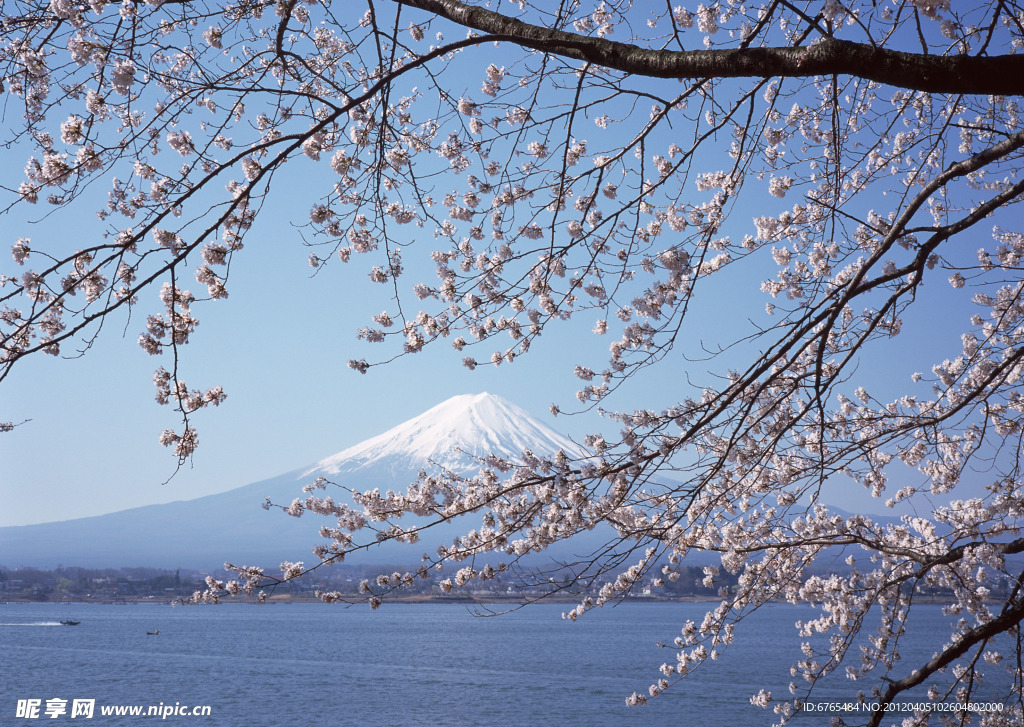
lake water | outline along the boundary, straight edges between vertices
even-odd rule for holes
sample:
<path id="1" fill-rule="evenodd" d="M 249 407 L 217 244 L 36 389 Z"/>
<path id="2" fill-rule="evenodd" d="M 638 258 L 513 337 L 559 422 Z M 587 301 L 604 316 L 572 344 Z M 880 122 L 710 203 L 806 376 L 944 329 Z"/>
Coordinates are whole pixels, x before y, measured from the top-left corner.
<path id="1" fill-rule="evenodd" d="M 670 644 L 687 618 L 701 622 L 707 603 L 629 603 L 592 612 L 574 623 L 559 618 L 570 605 L 543 603 L 497 617 L 480 618 L 459 604 L 386 604 L 374 613 L 365 606 L 349 608 L 319 604 L 230 605 L 190 607 L 160 605 L 0 604 L 0 724 L 136 725 L 159 722 L 227 727 L 274 727 L 286 725 L 462 725 L 514 727 L 518 725 L 704 725 L 708 727 L 771 724 L 773 714 L 748 703 L 761 686 L 785 697 L 790 665 L 800 658 L 793 622 L 812 615 L 814 610 L 777 604 L 766 607 L 738 627 L 739 639 L 723 656 L 643 707 L 626 707 L 624 699 L 635 690 L 644 693 L 663 662 L 674 663 L 674 649 L 657 647 L 658 640 Z M 174 706 L 210 705 L 210 716 L 102 716 L 101 705 Z M 937 606 L 922 606 L 912 634 L 934 639 L 948 621 Z M 904 643 L 901 675 L 931 655 L 935 643 Z M 843 680 L 814 695 L 819 700 L 849 701 L 860 685 Z M 70 717 L 73 699 L 95 699 L 94 717 Z M 41 699 L 38 719 L 17 716 L 18 700 Z M 48 699 L 67 699 L 67 714 L 48 719 L 44 712 Z M 803 714 L 793 723 L 801 725 L 828 724 L 825 714 Z M 72 627 L 54 625 L 69 618 L 82 623 Z"/>

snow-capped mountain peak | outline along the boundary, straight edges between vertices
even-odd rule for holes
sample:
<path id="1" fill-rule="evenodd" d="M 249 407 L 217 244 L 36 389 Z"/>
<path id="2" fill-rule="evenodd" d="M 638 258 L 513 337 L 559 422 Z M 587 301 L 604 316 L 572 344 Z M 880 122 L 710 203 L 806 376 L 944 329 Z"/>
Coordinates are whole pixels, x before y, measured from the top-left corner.
<path id="1" fill-rule="evenodd" d="M 490 454 L 516 459 L 527 449 L 538 455 L 551 455 L 561 450 L 571 455 L 580 453 L 580 448 L 502 397 L 486 393 L 455 396 L 385 432 L 319 461 L 305 472 L 304 476 L 321 474 L 328 477 L 386 463 L 390 469 L 419 469 L 431 462 L 458 470 L 466 468 L 468 455 L 479 456 Z"/>
<path id="2" fill-rule="evenodd" d="M 539 456 L 550 456 L 563 449 L 571 456 L 582 455 L 581 449 L 508 401 L 486 394 L 456 396 L 404 423 L 316 463 L 254 483 L 198 499 L 143 507 L 90 518 L 28 526 L 0 528 L 0 553 L 6 563 L 50 567 L 60 563 L 91 567 L 142 565 L 157 567 L 217 567 L 225 561 L 274 566 L 284 558 L 294 560 L 308 559 L 311 545 L 323 542 L 318 534 L 321 521 L 316 517 L 293 518 L 260 507 L 266 498 L 283 505 L 303 496 L 303 487 L 319 474 L 350 491 L 404 489 L 431 461 L 455 471 L 472 474 L 474 461 L 470 455 L 483 456 L 490 453 L 518 460 L 526 448 Z M 360 555 L 361 562 L 416 563 L 423 551 L 390 542 Z M 459 532 L 462 522 L 447 524 L 433 532 L 432 545 L 451 541 Z M 345 492 L 332 489 L 329 494 L 343 500 Z"/>

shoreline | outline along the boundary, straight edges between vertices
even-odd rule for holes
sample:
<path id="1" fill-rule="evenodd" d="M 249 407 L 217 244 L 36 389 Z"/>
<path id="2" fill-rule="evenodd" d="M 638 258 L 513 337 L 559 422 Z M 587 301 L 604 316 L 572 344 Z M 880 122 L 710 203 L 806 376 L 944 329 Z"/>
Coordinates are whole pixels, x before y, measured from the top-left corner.
<path id="1" fill-rule="evenodd" d="M 585 595 L 578 597 L 556 596 L 527 599 L 509 596 L 436 596 L 419 594 L 415 595 L 388 597 L 384 600 L 382 605 L 395 604 L 447 604 L 480 605 L 492 604 L 528 606 L 540 603 L 578 604 Z M 89 604 L 120 606 L 155 605 L 175 605 L 175 599 L 138 597 L 123 599 L 58 599 L 44 601 L 18 598 L 0 600 L 0 607 L 8 605 L 43 604 L 62 606 Z M 221 599 L 218 604 L 197 604 L 202 605 L 253 605 L 310 604 L 338 605 L 325 602 L 314 596 L 281 594 L 268 596 L 263 604 L 254 597 L 246 596 L 226 597 Z M 722 598 L 709 596 L 690 596 L 674 598 L 647 596 L 631 596 L 608 605 L 617 605 L 624 603 L 720 603 Z M 914 600 L 920 605 L 949 605 L 953 600 L 936 597 L 922 597 Z M 359 594 L 347 594 L 338 604 L 351 605 L 367 602 L 367 596 Z M 770 600 L 764 605 L 773 604 L 815 606 L 814 603 L 791 604 L 783 600 Z"/>

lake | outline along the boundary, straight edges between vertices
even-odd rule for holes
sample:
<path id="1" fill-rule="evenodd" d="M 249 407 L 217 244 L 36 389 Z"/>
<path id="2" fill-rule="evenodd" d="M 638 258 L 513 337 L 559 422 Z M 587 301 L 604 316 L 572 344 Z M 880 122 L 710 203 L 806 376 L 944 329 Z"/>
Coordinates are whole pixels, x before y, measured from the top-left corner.
<path id="1" fill-rule="evenodd" d="M 737 627 L 737 641 L 720 660 L 709 664 L 643 707 L 626 707 L 625 697 L 657 680 L 662 662 L 675 663 L 674 648 L 658 648 L 656 641 L 670 644 L 687 618 L 699 623 L 710 604 L 632 602 L 591 612 L 574 624 L 559 616 L 572 605 L 543 603 L 500 616 L 479 617 L 460 604 L 386 604 L 379 609 L 312 604 L 287 604 L 174 607 L 166 605 L 0 604 L 0 720 L 1 724 L 135 725 L 158 722 L 226 727 L 276 727 L 280 725 L 580 725 L 703 725 L 707 727 L 771 724 L 773 715 L 748 701 L 762 687 L 786 697 L 790 665 L 800 658 L 793 622 L 816 613 L 810 608 L 770 604 Z M 930 656 L 936 644 L 927 642 L 950 622 L 937 606 L 921 606 L 903 651 L 901 676 Z M 869 686 L 841 679 L 814 694 L 816 701 L 850 701 L 858 688 Z M 101 716 L 103 706 L 156 706 L 168 716 Z M 93 717 L 70 715 L 74 699 L 96 700 Z M 40 699 L 38 719 L 18 715 L 18 701 Z M 66 713 L 50 719 L 44 712 L 49 699 L 67 699 Z M 793 724 L 828 724 L 826 714 L 801 714 Z M 183 707 L 210 706 L 210 716 L 175 715 Z M 59 626 L 60 620 L 81 620 L 79 626 Z"/>

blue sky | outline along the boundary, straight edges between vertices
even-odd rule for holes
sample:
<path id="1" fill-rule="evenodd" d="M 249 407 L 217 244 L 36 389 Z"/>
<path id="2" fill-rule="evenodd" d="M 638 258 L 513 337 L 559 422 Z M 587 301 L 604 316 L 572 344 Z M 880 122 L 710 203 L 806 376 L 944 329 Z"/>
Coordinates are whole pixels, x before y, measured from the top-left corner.
<path id="1" fill-rule="evenodd" d="M 158 309 L 157 287 L 142 298 L 131 321 L 124 314 L 108 321 L 94 346 L 81 358 L 36 357 L 20 362 L 0 388 L 0 419 L 27 422 L 0 438 L 0 499 L 0 526 L 52 521 L 99 514 L 146 504 L 192 498 L 234 488 L 311 463 L 400 423 L 454 395 L 487 391 L 503 396 L 564 433 L 578 438 L 598 424 L 596 415 L 552 418 L 547 409 L 554 402 L 567 410 L 576 405 L 574 368 L 582 351 L 589 351 L 592 365 L 600 365 L 606 357 L 608 339 L 592 336 L 590 319 L 582 326 L 563 326 L 542 337 L 529 355 L 497 368 L 487 364 L 471 372 L 461 365 L 462 356 L 444 342 L 361 375 L 346 366 L 350 358 L 377 360 L 395 351 L 357 341 L 356 333 L 374 314 L 389 307 L 389 287 L 370 285 L 361 259 L 345 266 L 335 261 L 315 275 L 307 260 L 308 252 L 292 223 L 303 221 L 309 202 L 318 191 L 309 185 L 270 204 L 232 262 L 229 299 L 195 305 L 200 324 L 184 352 L 181 374 L 191 387 L 224 386 L 228 399 L 222 406 L 193 414 L 200 444 L 192 463 L 163 485 L 175 468 L 175 457 L 157 441 L 162 428 L 181 428 L 171 408 L 156 405 L 151 375 L 157 366 L 171 366 L 166 356 L 149 357 L 136 343 L 147 313 Z M 100 225 L 65 214 L 36 219 L 23 213 L 46 213 L 45 207 L 21 207 L 22 214 L 4 218 L 5 244 L 27 235 L 37 244 L 77 245 L 73 238 L 83 229 L 100 230 Z M 407 252 L 406 265 L 412 268 L 434 248 L 430 241 Z M 428 260 L 420 277 L 409 275 L 404 286 L 432 277 L 433 265 Z M 18 169 L 24 161 L 5 150 L 3 167 Z M 0 269 L 11 274 L 21 272 L 13 262 L 1 262 Z M 192 281 L 183 286 L 200 294 L 204 287 Z"/>
<path id="2" fill-rule="evenodd" d="M 281 217 L 255 231 L 234 264 L 230 299 L 195 307 L 200 324 L 184 355 L 183 376 L 193 387 L 225 386 L 226 404 L 194 415 L 201 442 L 190 469 L 187 465 L 166 486 L 161 484 L 174 471 L 174 457 L 156 441 L 162 428 L 178 426 L 171 409 L 156 405 L 151 377 L 161 357 L 149 357 L 135 344 L 143 319 L 111 321 L 89 354 L 73 361 L 41 357 L 25 361 L 0 388 L 0 405 L 7 420 L 31 420 L 0 439 L 0 491 L 5 505 L 0 514 L 0 525 L 24 524 L 92 515 L 149 503 L 191 498 L 236 487 L 304 465 L 379 433 L 456 394 L 484 391 L 500 394 L 569 434 L 582 434 L 581 420 L 563 417 L 553 421 L 546 409 L 555 401 L 567 408 L 574 403 L 573 353 L 589 342 L 590 334 L 545 336 L 532 355 L 501 367 L 482 366 L 471 373 L 460 364 L 461 356 L 443 344 L 361 375 L 347 368 L 347 360 L 377 353 L 355 339 L 355 331 L 386 303 L 363 297 L 378 291 L 366 283 L 363 267 L 334 265 L 311 278 L 305 250 Z"/>
<path id="3" fill-rule="evenodd" d="M 31 420 L 0 437 L 0 526 L 73 519 L 153 503 L 189 499 L 242 486 L 310 463 L 381 432 L 454 395 L 487 391 L 503 396 L 565 434 L 580 440 L 589 431 L 603 431 L 610 440 L 619 430 L 593 413 L 552 418 L 547 409 L 554 402 L 567 411 L 577 408 L 575 364 L 604 368 L 611 336 L 593 336 L 594 312 L 548 329 L 527 355 L 497 368 L 486 364 L 471 372 L 461 365 L 462 355 L 443 342 L 360 375 L 346 367 L 349 358 L 379 360 L 395 350 L 357 341 L 355 335 L 374 313 L 389 309 L 390 287 L 369 284 L 361 259 L 345 265 L 334 261 L 315 276 L 295 224 L 303 222 L 310 203 L 322 191 L 309 178 L 275 186 L 280 195 L 266 208 L 232 264 L 229 299 L 195 305 L 200 324 L 184 352 L 182 375 L 192 388 L 223 385 L 229 397 L 223 406 L 193 414 L 201 442 L 192 463 L 164 485 L 174 471 L 175 459 L 157 440 L 162 428 L 181 428 L 171 409 L 155 404 L 152 372 L 169 361 L 146 355 L 136 343 L 147 313 L 158 308 L 157 288 L 142 299 L 134 316 L 111 319 L 87 355 L 69 360 L 41 356 L 21 362 L 0 388 L 0 420 Z M 769 296 L 758 291 L 760 280 L 773 276 L 776 268 L 764 256 L 743 261 L 719 283 L 699 292 L 684 334 L 667 362 L 632 380 L 604 404 L 611 409 L 663 408 L 694 392 L 685 385 L 687 375 L 700 384 L 716 383 L 707 370 L 723 371 L 723 362 L 694 361 L 703 344 L 726 340 L 744 326 L 748 316 L 760 317 Z M 910 375 L 958 353 L 961 323 L 969 314 L 968 291 L 952 291 L 938 275 L 921 289 L 923 299 L 900 337 L 890 341 L 860 368 L 858 381 L 879 397 L 911 392 Z M 40 220 L 26 215 L 47 212 L 41 205 L 4 218 L 5 245 L 26 234 L 36 243 L 77 246 L 74 236 L 90 229 L 81 215 L 57 214 Z M 433 266 L 426 257 L 436 244 L 428 235 L 405 252 L 407 293 L 415 282 L 432 279 Z M 864 512 L 881 511 L 883 504 L 846 485 L 837 488 L 834 504 Z M 751 226 L 749 207 L 734 213 L 735 227 L 744 231 Z M 4 169 L 21 168 L 15 152 L 3 151 Z M 486 361 L 491 348 L 471 351 Z M 4 262 L 0 269 L 17 273 L 15 264 Z M 202 286 L 191 281 L 187 287 L 200 294 Z"/>
<path id="4" fill-rule="evenodd" d="M 193 388 L 223 385 L 229 398 L 222 407 L 194 414 L 200 443 L 193 462 L 166 484 L 176 461 L 157 441 L 161 429 L 181 427 L 170 408 L 155 404 L 152 370 L 168 361 L 146 355 L 136 344 L 146 314 L 158 308 L 156 288 L 140 301 L 135 317 L 109 319 L 95 346 L 84 357 L 70 361 L 40 356 L 20 363 L 0 388 L 0 421 L 31 420 L 0 438 L 0 526 L 67 519 L 225 491 L 305 465 L 381 432 L 456 394 L 489 391 L 503 396 L 571 437 L 602 429 L 611 440 L 618 430 L 591 414 L 553 419 L 546 413 L 551 402 L 572 410 L 579 382 L 571 373 L 576 363 L 604 369 L 610 338 L 590 334 L 596 315 L 584 313 L 568 325 L 551 326 L 527 356 L 497 368 L 486 364 L 471 373 L 445 342 L 360 375 L 347 368 L 348 359 L 378 360 L 395 351 L 356 341 L 356 331 L 389 306 L 389 287 L 369 284 L 363 260 L 344 265 L 335 261 L 314 277 L 295 223 L 305 222 L 309 208 L 328 188 L 303 159 L 293 174 L 275 179 L 272 198 L 232 264 L 229 299 L 194 307 L 201 324 L 185 349 L 182 376 Z M 777 272 L 766 252 L 741 263 L 720 282 L 699 293 L 683 338 L 667 362 L 631 382 L 605 403 L 610 409 L 663 408 L 693 392 L 684 383 L 689 375 L 699 384 L 715 383 L 706 368 L 722 372 L 722 361 L 707 364 L 682 358 L 699 353 L 702 343 L 728 342 L 750 317 L 762 317 L 767 295 L 758 291 L 759 283 Z M 883 350 L 876 348 L 857 374 L 877 397 L 929 391 L 910 386 L 910 375 L 959 352 L 959 331 L 969 312 L 968 291 L 952 292 L 938 273 L 923 289 L 915 324 Z M 82 247 L 79 238 L 102 230 L 87 203 L 46 217 L 47 207 L 21 207 L 0 219 L 0 271 L 20 274 L 6 250 L 18 237 L 31 236 L 36 246 Z M 413 282 L 432 280 L 430 231 L 419 231 L 425 237 L 405 252 L 407 301 Z M 16 187 L 27 152 L 15 148 L 0 151 L 0 179 Z M 881 503 L 844 490 L 836 504 L 865 511 L 881 510 Z M 752 231 L 750 206 L 735 209 L 735 237 Z M 967 253 L 991 241 L 987 238 L 967 241 Z M 472 350 L 481 361 L 489 358 L 490 348 Z M 101 207 L 105 188 L 89 191 Z M 186 286 L 199 294 L 203 287 L 191 281 Z M 759 197 L 744 192 L 747 206 Z"/>
<path id="5" fill-rule="evenodd" d="M 363 265 L 334 263 L 312 277 L 305 249 L 290 222 L 290 218 L 285 210 L 268 209 L 233 263 L 230 299 L 196 306 L 201 325 L 184 351 L 183 377 L 194 387 L 224 386 L 229 397 L 223 406 L 194 414 L 201 441 L 193 462 L 164 484 L 174 470 L 174 457 L 156 441 L 162 428 L 178 426 L 171 409 L 156 405 L 151 378 L 155 366 L 168 363 L 146 355 L 135 343 L 144 319 L 109 321 L 95 346 L 82 358 L 67 360 L 40 357 L 22 362 L 0 389 L 2 418 L 31 421 L 0 437 L 1 526 L 70 519 L 147 504 L 192 498 L 231 489 L 305 465 L 381 432 L 456 394 L 489 391 L 503 396 L 575 439 L 592 430 L 618 431 L 595 415 L 551 418 L 546 409 L 553 402 L 568 410 L 576 406 L 574 364 L 603 365 L 610 338 L 591 335 L 592 321 L 583 314 L 579 323 L 550 328 L 527 355 L 499 368 L 486 365 L 469 372 L 445 342 L 361 375 L 347 368 L 349 358 L 379 358 L 385 351 L 355 340 L 355 331 L 387 305 L 387 287 L 368 284 Z M 693 311 L 692 333 L 671 356 L 674 360 L 635 380 L 608 401 L 609 408 L 664 407 L 685 393 L 683 374 L 706 379 L 706 364 L 682 361 L 681 349 L 699 349 L 698 338 L 734 330 L 751 311 L 763 310 L 766 294 L 740 294 L 735 282 L 721 298 L 709 291 Z M 908 387 L 915 357 L 921 365 L 942 360 L 944 348 L 958 343 L 956 328 L 947 329 L 948 314 L 925 320 L 943 308 L 924 305 L 918 315 L 924 318 L 886 354 L 886 367 L 860 372 L 877 389 Z M 878 512 L 882 505 L 847 487 L 836 499 L 844 507 Z M 72 234 L 64 216 L 28 228 L 35 239 Z M 752 282 L 772 270 L 752 260 L 744 275 Z M 433 248 L 429 243 L 406 252 L 408 264 Z M 941 299 L 950 292 L 925 286 Z M 4 229 L 17 229 L 9 218 Z"/>

